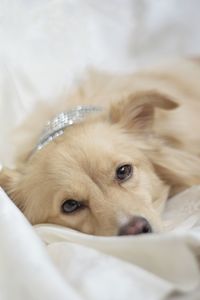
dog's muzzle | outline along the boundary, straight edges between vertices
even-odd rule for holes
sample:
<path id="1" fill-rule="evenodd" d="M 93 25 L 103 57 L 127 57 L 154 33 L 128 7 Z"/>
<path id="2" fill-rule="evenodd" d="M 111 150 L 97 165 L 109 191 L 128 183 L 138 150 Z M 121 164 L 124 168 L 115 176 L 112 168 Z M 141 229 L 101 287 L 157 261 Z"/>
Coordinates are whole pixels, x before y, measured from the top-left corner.
<path id="1" fill-rule="evenodd" d="M 144 218 L 139 216 L 134 216 L 129 222 L 121 227 L 119 231 L 118 235 L 136 235 L 141 234 L 152 233 L 152 228 L 148 221 Z"/>

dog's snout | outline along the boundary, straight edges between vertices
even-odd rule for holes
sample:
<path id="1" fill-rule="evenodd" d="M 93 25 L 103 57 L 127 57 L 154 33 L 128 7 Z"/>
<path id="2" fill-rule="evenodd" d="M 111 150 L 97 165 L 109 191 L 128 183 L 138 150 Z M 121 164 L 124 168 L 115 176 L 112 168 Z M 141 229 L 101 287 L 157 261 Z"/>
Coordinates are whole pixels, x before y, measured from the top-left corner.
<path id="1" fill-rule="evenodd" d="M 139 216 L 135 216 L 126 224 L 120 228 L 118 235 L 135 235 L 147 233 L 151 233 L 152 231 L 151 225 L 149 223 L 145 218 Z"/>

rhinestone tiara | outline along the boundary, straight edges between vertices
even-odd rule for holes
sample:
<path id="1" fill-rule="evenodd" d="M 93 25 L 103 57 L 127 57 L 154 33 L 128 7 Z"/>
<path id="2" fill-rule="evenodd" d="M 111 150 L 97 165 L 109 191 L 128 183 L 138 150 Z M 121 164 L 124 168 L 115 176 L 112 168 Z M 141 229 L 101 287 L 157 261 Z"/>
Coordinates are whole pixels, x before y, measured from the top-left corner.
<path id="1" fill-rule="evenodd" d="M 42 133 L 36 146 L 33 150 L 32 153 L 36 152 L 36 151 L 41 149 L 56 138 L 64 133 L 64 129 L 67 127 L 71 126 L 82 121 L 86 116 L 92 113 L 102 112 L 102 108 L 90 105 L 86 105 L 84 106 L 78 106 L 66 112 L 62 112 L 54 117 L 53 119 L 48 121 Z"/>

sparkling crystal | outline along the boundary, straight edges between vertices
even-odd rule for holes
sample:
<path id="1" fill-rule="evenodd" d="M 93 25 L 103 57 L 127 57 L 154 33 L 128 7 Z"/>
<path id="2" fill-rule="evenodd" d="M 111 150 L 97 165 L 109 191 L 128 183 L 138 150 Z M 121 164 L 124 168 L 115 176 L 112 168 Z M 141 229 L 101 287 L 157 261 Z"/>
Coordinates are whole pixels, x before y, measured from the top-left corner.
<path id="1" fill-rule="evenodd" d="M 36 151 L 41 149 L 46 145 L 56 138 L 64 133 L 64 129 L 75 124 L 80 122 L 90 114 L 93 113 L 101 112 L 103 108 L 94 106 L 86 105 L 88 106 L 78 106 L 75 108 L 67 112 L 63 112 L 54 117 L 52 120 L 48 121 L 44 128 L 43 132 L 35 148 L 33 149 L 32 154 Z"/>

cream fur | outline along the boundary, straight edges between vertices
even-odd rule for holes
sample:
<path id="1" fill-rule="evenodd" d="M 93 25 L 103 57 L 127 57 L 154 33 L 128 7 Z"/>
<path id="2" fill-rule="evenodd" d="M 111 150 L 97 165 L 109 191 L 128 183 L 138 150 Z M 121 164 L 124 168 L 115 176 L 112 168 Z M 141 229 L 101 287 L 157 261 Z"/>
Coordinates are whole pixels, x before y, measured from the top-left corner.
<path id="1" fill-rule="evenodd" d="M 182 60 L 171 65 L 143 71 L 132 75 L 114 75 L 91 72 L 90 76 L 77 90 L 72 92 L 67 101 L 62 101 L 54 108 L 38 107 L 29 119 L 29 126 L 24 125 L 23 143 L 17 154 L 16 170 L 4 169 L 0 174 L 0 183 L 15 202 L 33 224 L 45 222 L 59 224 L 87 233 L 98 235 L 116 235 L 122 223 L 134 216 L 143 216 L 149 221 L 154 231 L 163 231 L 161 215 L 165 202 L 169 197 L 190 186 L 200 183 L 200 137 L 199 133 L 200 123 L 200 65 L 198 61 Z M 45 121 L 57 112 L 68 109 L 79 104 L 96 104 L 104 107 L 104 111 L 97 116 L 93 116 L 81 123 L 65 130 L 65 134 L 30 157 L 30 152 L 34 146 Z M 121 163 L 132 163 L 134 168 L 133 176 L 121 185 L 115 179 L 115 170 Z M 60 209 L 63 200 L 72 199 L 83 201 L 87 208 L 72 214 L 63 214 Z"/>

